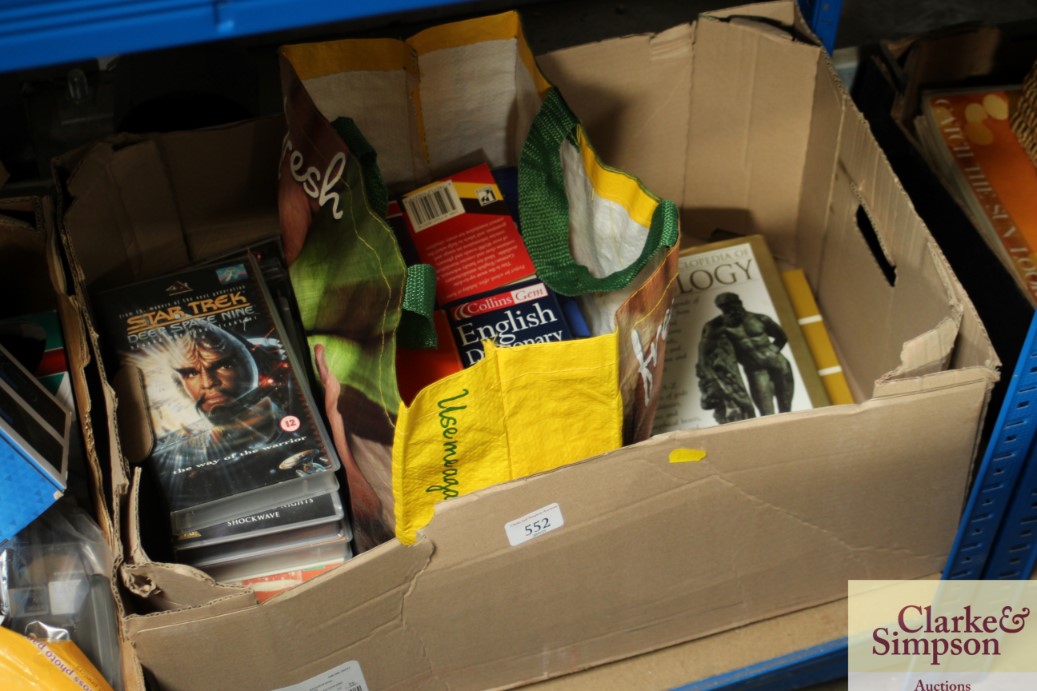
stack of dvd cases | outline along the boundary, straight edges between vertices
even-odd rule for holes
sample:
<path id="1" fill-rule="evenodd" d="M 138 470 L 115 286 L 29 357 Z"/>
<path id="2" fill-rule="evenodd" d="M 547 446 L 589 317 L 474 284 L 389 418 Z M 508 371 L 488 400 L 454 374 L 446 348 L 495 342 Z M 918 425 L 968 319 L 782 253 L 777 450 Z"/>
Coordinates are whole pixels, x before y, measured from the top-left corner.
<path id="1" fill-rule="evenodd" d="M 297 355 L 301 339 L 290 313 L 294 302 L 277 245 L 268 245 L 194 268 L 98 293 L 93 301 L 111 363 L 123 371 L 121 380 L 138 382 L 148 431 L 123 430 L 123 434 L 143 434 L 150 451 L 144 461 L 168 510 L 174 559 L 205 571 L 218 581 L 237 584 L 272 583 L 287 585 L 350 559 L 352 534 L 336 476 L 340 464 L 312 397 L 309 381 Z M 267 597 L 280 590 L 267 586 L 262 590 Z"/>

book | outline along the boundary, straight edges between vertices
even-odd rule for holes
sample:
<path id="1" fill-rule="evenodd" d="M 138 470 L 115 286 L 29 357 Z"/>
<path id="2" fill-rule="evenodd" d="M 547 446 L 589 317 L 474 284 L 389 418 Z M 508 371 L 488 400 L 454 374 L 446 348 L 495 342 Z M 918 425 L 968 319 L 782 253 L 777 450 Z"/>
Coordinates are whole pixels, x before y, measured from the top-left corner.
<path id="1" fill-rule="evenodd" d="M 252 588 L 258 603 L 263 603 L 282 593 L 315 577 L 331 570 L 345 562 L 345 558 L 322 563 L 305 565 L 301 567 L 285 571 L 256 576 L 246 576 L 234 582 L 239 585 L 248 586 Z"/>
<path id="2" fill-rule="evenodd" d="M 409 405 L 423 388 L 440 379 L 463 369 L 462 361 L 453 337 L 450 322 L 445 311 L 437 308 L 433 312 L 433 320 L 436 336 L 436 348 L 397 348 L 396 362 L 397 382 L 401 399 Z"/>
<path id="3" fill-rule="evenodd" d="M 93 301 L 110 359 L 140 375 L 153 445 L 145 463 L 155 477 L 170 514 L 173 535 L 179 535 L 298 500 L 339 489 L 335 471 L 340 465 L 299 366 L 296 353 L 289 345 L 254 256 L 248 254 L 237 260 L 194 268 L 98 293 Z"/>
<path id="4" fill-rule="evenodd" d="M 782 280 L 796 316 L 797 320 L 831 404 L 853 404 L 854 399 L 821 313 L 808 282 L 805 273 L 802 269 L 792 269 L 782 272 Z"/>
<path id="5" fill-rule="evenodd" d="M 440 305 L 452 303 L 471 295 L 483 293 L 533 275 L 535 269 L 515 222 L 490 169 L 486 164 L 480 164 L 419 188 L 402 197 L 403 216 L 415 251 L 421 262 L 429 264 L 435 268 L 437 280 L 437 300 Z"/>
<path id="6" fill-rule="evenodd" d="M 37 378 L 39 382 L 69 409 L 75 410 L 68 368 L 68 364 L 59 317 L 56 310 L 48 310 L 0 320 L 0 344 Z"/>
<path id="7" fill-rule="evenodd" d="M 1037 209 L 1033 203 L 1037 190 L 1037 169 L 1011 129 L 1010 117 L 1022 90 L 1017 85 L 924 92 L 920 114 L 915 122 L 917 134 L 932 168 L 965 208 L 982 237 L 1010 271 L 1019 287 L 1033 304 L 1037 305 Z"/>
<path id="8" fill-rule="evenodd" d="M 490 340 L 503 347 L 535 343 L 558 342 L 574 338 L 561 305 L 555 294 L 539 279 L 531 279 L 475 296 L 446 307 L 452 331 L 464 367 L 473 365 L 484 357 L 483 341 Z"/>
<path id="9" fill-rule="evenodd" d="M 763 237 L 754 235 L 685 249 L 680 255 L 676 291 L 667 332 L 662 385 L 653 430 L 655 434 L 679 429 L 700 428 L 772 414 L 809 409 L 828 404 L 828 400 L 773 259 Z"/>

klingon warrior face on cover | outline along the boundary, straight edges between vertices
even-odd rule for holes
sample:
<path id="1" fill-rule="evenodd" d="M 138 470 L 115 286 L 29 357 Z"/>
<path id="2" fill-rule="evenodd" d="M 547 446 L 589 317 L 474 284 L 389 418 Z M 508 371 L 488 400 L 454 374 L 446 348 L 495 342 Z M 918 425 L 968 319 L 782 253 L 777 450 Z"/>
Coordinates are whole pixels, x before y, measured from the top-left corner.
<path id="1" fill-rule="evenodd" d="M 172 341 L 169 351 L 170 363 L 177 376 L 177 380 L 194 402 L 197 410 L 216 422 L 231 417 L 240 406 L 238 402 L 243 395 L 256 388 L 258 381 L 258 373 L 254 360 L 242 344 L 227 333 L 213 328 L 192 328 L 180 337 Z"/>
<path id="2" fill-rule="evenodd" d="M 167 334 L 151 343 L 148 347 L 130 355 L 130 362 L 141 370 L 148 384 L 148 396 L 156 437 L 203 421 L 218 427 L 238 419 L 276 387 L 272 380 L 267 387 L 261 386 L 260 368 L 246 343 L 223 329 L 200 319 L 172 334 Z"/>

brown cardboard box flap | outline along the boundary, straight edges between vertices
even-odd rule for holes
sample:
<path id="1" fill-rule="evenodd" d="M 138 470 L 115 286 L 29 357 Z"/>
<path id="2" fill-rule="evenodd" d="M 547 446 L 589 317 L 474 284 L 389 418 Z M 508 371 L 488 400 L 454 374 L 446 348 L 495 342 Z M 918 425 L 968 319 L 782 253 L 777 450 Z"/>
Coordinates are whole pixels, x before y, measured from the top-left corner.
<path id="1" fill-rule="evenodd" d="M 184 613 L 174 612 L 129 620 L 128 629 L 133 630 L 136 649 L 142 658 L 155 661 L 148 665 L 164 688 L 199 688 L 200 679 L 223 679 L 218 683 L 201 682 L 204 687 L 274 688 L 315 676 L 343 660 L 364 659 L 364 668 L 395 669 L 395 678 L 405 689 L 432 673 L 422 639 L 408 621 L 405 604 L 416 577 L 428 567 L 434 548 L 428 539 L 406 548 L 393 540 L 359 556 L 333 572 L 329 572 L 266 603 L 243 610 L 218 614 L 210 610 L 203 619 L 184 621 Z M 367 678 L 372 688 L 386 688 L 376 679 Z M 221 641 L 218 655 L 213 652 L 214 641 Z M 184 660 L 191 660 L 191 669 L 184 669 Z M 444 608 L 450 609 L 451 603 L 443 601 Z M 171 649 L 170 634 L 176 639 Z"/>

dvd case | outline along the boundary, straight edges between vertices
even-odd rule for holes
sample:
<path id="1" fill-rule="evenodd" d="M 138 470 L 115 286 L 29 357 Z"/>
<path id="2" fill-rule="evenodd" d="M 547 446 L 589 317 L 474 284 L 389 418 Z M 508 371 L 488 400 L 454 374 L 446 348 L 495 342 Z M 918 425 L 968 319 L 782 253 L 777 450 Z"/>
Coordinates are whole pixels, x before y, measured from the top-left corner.
<path id="1" fill-rule="evenodd" d="M 246 254 L 240 258 L 191 269 L 97 293 L 93 303 L 111 359 L 140 375 L 153 444 L 145 463 L 156 479 L 170 513 L 173 535 L 179 535 L 339 489 L 335 471 L 340 465 L 292 348 L 254 256 Z"/>
<path id="2" fill-rule="evenodd" d="M 193 564 L 198 568 L 203 570 L 216 580 L 222 583 L 236 584 L 243 581 L 268 575 L 304 569 L 315 565 L 331 563 L 343 563 L 352 557 L 352 553 L 349 540 L 340 538 L 260 554 L 244 555 L 240 558 L 232 559 L 210 560 Z"/>
<path id="3" fill-rule="evenodd" d="M 341 539 L 350 540 L 352 536 L 347 524 L 342 520 L 333 523 L 319 524 L 278 533 L 253 536 L 208 546 L 201 546 L 178 553 L 178 562 L 203 567 L 285 553 L 292 550 L 301 550 L 318 544 Z"/>
<path id="4" fill-rule="evenodd" d="M 345 518 L 345 512 L 341 498 L 337 491 L 291 502 L 284 505 L 195 530 L 176 536 L 173 547 L 178 554 L 199 548 L 263 536 L 341 521 Z"/>

